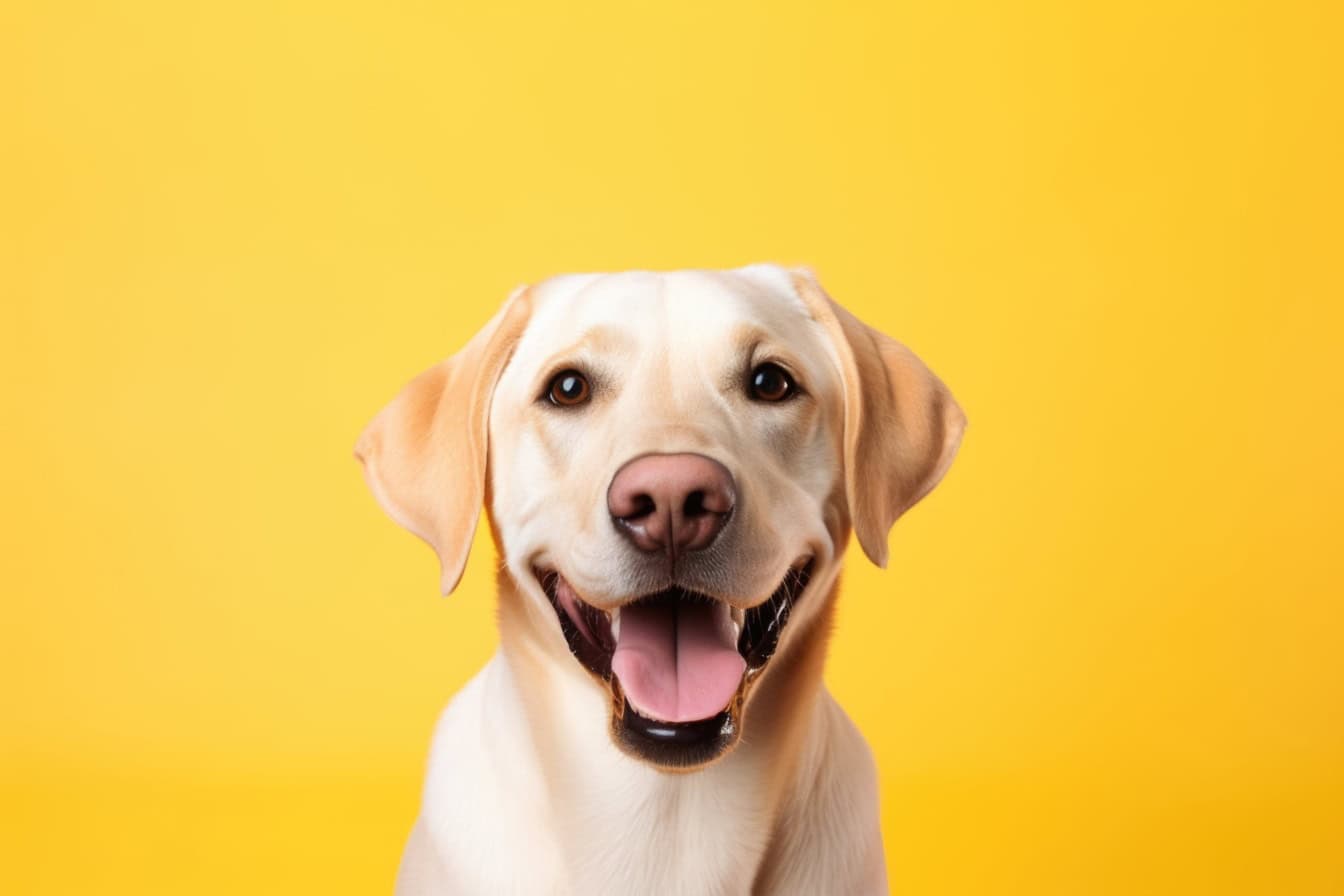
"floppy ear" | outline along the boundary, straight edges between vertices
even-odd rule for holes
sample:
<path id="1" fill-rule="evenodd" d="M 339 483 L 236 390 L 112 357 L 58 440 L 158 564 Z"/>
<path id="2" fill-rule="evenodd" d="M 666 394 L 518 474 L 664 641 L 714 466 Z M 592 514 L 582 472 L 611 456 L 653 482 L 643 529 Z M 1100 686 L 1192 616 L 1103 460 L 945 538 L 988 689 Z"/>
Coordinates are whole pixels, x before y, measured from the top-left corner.
<path id="1" fill-rule="evenodd" d="M 355 456 L 363 465 L 365 478 L 382 508 L 397 522 L 430 544 L 439 556 L 442 571 L 441 586 L 444 594 L 451 593 L 462 576 L 484 498 L 487 470 L 487 439 L 489 408 L 494 386 L 531 314 L 527 289 L 516 290 L 486 326 L 457 354 L 427 370 L 406 386 L 367 426 L 356 443 Z"/>
<path id="2" fill-rule="evenodd" d="M 876 565 L 885 567 L 888 556 L 887 534 L 897 518 L 933 489 L 953 462 L 966 424 L 965 415 L 945 385 L 907 348 L 863 323 L 829 297 L 809 271 L 794 271 L 794 287 L 816 319 L 826 328 L 836 349 L 844 383 L 844 418 L 843 451 L 847 496 L 855 533 L 865 553 Z"/>

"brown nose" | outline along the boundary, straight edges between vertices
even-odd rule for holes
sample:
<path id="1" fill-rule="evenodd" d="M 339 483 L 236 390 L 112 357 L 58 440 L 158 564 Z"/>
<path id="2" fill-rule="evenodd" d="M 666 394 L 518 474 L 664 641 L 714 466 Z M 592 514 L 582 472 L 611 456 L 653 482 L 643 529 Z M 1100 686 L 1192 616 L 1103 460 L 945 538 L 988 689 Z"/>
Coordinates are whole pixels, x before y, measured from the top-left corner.
<path id="1" fill-rule="evenodd" d="M 701 550 L 709 546 L 725 524 L 734 507 L 735 494 L 732 476 L 722 464 L 701 454 L 647 454 L 625 464 L 613 478 L 607 496 L 609 511 L 616 528 L 641 550 L 666 552 L 674 559 L 678 554 Z"/>

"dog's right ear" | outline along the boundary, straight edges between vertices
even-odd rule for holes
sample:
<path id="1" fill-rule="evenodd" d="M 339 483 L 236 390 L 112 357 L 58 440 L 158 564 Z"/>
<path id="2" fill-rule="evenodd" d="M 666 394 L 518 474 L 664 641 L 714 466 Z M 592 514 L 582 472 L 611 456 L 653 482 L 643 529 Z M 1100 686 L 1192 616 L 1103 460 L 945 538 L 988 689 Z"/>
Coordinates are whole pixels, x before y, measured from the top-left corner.
<path id="1" fill-rule="evenodd" d="M 433 546 L 440 560 L 442 593 L 448 594 L 455 588 L 463 573 L 483 502 L 487 476 L 489 408 L 494 386 L 530 317 L 530 295 L 525 287 L 516 290 L 486 326 L 458 353 L 424 372 L 409 384 L 367 426 L 356 443 L 355 456 L 363 464 L 364 476 L 379 503 L 391 518 Z"/>

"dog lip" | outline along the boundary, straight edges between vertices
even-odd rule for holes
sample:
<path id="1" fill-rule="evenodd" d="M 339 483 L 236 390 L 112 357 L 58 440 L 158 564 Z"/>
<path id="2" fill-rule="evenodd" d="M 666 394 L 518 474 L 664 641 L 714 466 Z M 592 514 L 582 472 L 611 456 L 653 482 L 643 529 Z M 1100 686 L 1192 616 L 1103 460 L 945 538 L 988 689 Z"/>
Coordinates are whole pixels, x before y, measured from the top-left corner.
<path id="1" fill-rule="evenodd" d="M 767 599 L 748 607 L 741 607 L 735 602 L 735 598 L 693 588 L 673 579 L 664 587 L 621 599 L 610 607 L 603 608 L 589 602 L 583 596 L 555 566 L 537 563 L 532 566 L 533 576 L 541 586 L 548 599 L 554 599 L 554 588 L 562 581 L 571 588 L 579 602 L 597 612 L 610 616 L 625 606 L 663 597 L 671 593 L 680 593 L 688 597 L 726 603 L 736 612 L 749 612 L 766 603 L 786 585 L 790 576 L 801 574 L 810 576 L 815 558 L 812 554 L 802 554 L 786 568 L 780 583 Z"/>
<path id="2" fill-rule="evenodd" d="M 556 613 L 571 651 L 588 670 L 606 681 L 612 677 L 610 662 L 614 652 L 621 608 L 634 604 L 663 600 L 708 600 L 727 603 L 718 597 L 674 584 L 666 588 L 631 598 L 610 609 L 604 609 L 587 602 L 555 567 L 536 566 L 533 572 Z M 747 661 L 747 676 L 757 675 L 773 654 L 793 608 L 808 586 L 815 557 L 803 555 L 788 567 L 780 583 L 766 600 L 746 609 L 732 607 L 732 619 L 737 628 L 739 651 Z"/>
<path id="3" fill-rule="evenodd" d="M 624 730 L 662 746 L 674 748 L 700 746 L 716 738 L 731 736 L 734 724 L 731 709 L 726 708 L 717 714 L 708 718 L 689 722 L 666 722 L 646 717 L 633 707 L 626 697 L 622 719 Z"/>
<path id="4" fill-rule="evenodd" d="M 584 601 L 557 570 L 538 568 L 534 572 L 558 618 L 562 632 L 571 652 L 589 672 L 607 681 L 611 676 L 611 661 L 615 645 L 612 629 L 612 614 Z"/>
<path id="5" fill-rule="evenodd" d="M 587 601 L 555 567 L 538 565 L 533 567 L 533 573 L 544 593 L 557 611 L 562 609 L 558 601 L 558 589 L 562 583 L 574 597 L 576 606 L 604 618 L 609 625 L 615 622 L 621 608 L 634 604 L 677 596 L 684 598 L 728 603 L 736 621 L 740 623 L 745 616 L 764 607 L 782 596 L 787 596 L 791 603 L 796 603 L 809 582 L 815 558 L 809 554 L 805 554 L 788 566 L 780 583 L 767 599 L 750 607 L 741 607 L 722 597 L 683 586 L 675 582 L 664 588 L 631 597 L 610 608 L 605 609 Z"/>

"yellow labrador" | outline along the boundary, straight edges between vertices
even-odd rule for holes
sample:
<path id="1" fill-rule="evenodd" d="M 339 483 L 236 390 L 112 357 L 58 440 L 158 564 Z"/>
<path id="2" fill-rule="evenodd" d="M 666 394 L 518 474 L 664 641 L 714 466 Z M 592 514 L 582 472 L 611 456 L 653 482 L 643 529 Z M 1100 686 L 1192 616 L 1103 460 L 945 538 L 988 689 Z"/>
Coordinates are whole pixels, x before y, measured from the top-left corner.
<path id="1" fill-rule="evenodd" d="M 865 894 L 886 892 L 874 765 L 864 740 L 821 682 L 842 557 L 851 529 L 868 557 L 884 566 L 889 527 L 944 476 L 966 423 L 947 388 L 906 348 L 871 329 L 832 301 L 808 271 L 760 265 L 737 270 L 561 276 L 519 291 L 458 354 L 421 375 L 372 421 L 356 446 L 368 483 L 385 511 L 438 552 L 445 594 L 459 581 L 483 504 L 499 551 L 499 652 L 447 707 L 436 729 L 422 806 L 397 878 L 399 894 Z"/>

